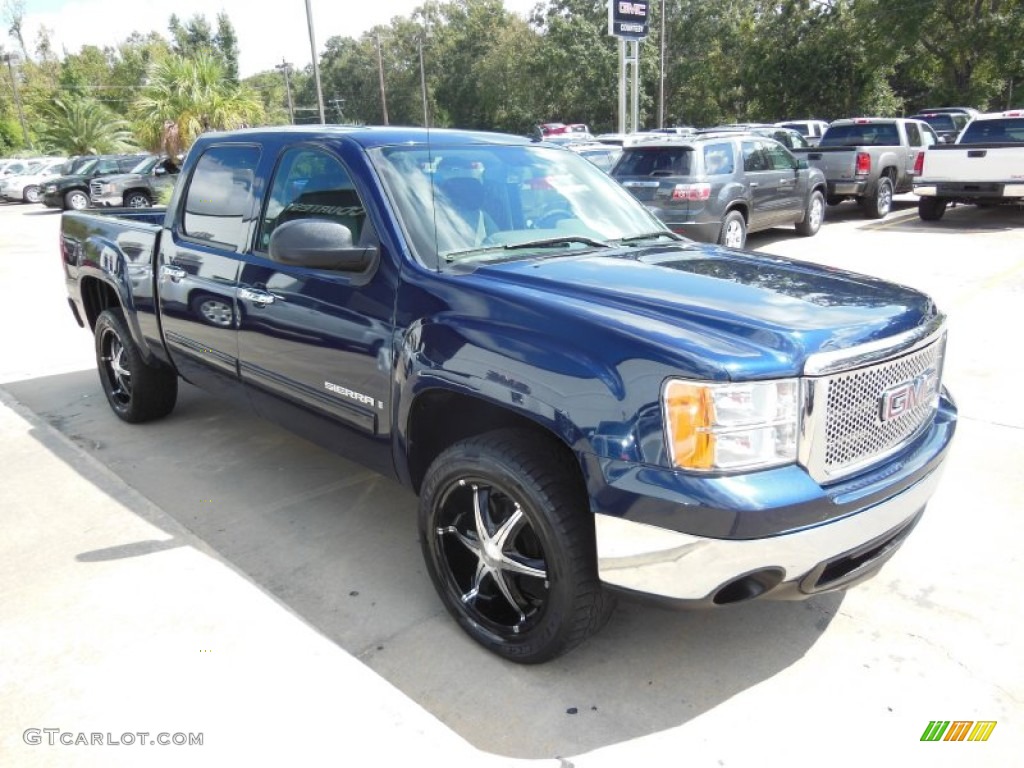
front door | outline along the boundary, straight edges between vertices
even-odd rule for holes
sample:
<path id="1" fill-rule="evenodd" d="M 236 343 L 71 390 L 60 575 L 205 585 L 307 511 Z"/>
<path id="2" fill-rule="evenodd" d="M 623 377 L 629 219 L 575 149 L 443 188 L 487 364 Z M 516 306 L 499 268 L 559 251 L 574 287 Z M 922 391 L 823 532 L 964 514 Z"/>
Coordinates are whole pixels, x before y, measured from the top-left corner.
<path id="1" fill-rule="evenodd" d="M 376 232 L 350 174 L 337 156 L 317 145 L 300 145 L 284 150 L 278 160 L 268 199 L 259 221 L 253 253 L 247 255 L 239 277 L 238 302 L 240 325 L 238 344 L 241 375 L 257 409 L 270 419 L 292 421 L 312 413 L 326 431 L 331 424 L 344 427 L 351 436 L 363 437 L 386 453 L 389 463 L 391 338 L 396 279 L 391 261 L 382 258 L 365 272 L 357 273 L 305 267 L 273 260 L 268 251 L 274 228 L 302 217 L 340 222 L 352 232 L 352 244 L 380 247 Z M 327 441 L 340 452 L 365 441 L 353 440 L 347 446 Z M 357 458 L 372 465 L 374 459 L 363 454 Z"/>

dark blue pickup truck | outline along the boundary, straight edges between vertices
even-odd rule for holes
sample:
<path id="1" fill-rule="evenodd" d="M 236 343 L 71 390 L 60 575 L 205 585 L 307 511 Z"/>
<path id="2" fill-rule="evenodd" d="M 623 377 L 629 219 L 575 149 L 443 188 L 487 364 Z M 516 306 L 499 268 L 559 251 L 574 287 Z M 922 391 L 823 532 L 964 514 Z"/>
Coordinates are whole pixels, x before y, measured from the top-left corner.
<path id="1" fill-rule="evenodd" d="M 850 586 L 874 574 L 910 533 L 935 489 L 955 427 L 956 409 L 941 384 L 945 344 L 944 318 L 929 297 L 909 288 L 813 265 L 695 243 L 673 234 L 612 179 L 569 150 L 513 137 L 468 132 L 319 126 L 203 135 L 190 150 L 167 211 L 65 212 L 61 243 L 71 311 L 93 333 L 101 382 L 113 411 L 126 422 L 152 421 L 173 411 L 179 378 L 251 407 L 263 416 L 396 479 L 419 494 L 419 533 L 428 570 L 445 606 L 475 641 L 519 663 L 544 661 L 578 644 L 603 624 L 619 591 L 685 605 L 724 605 L 761 597 L 793 599 Z"/>

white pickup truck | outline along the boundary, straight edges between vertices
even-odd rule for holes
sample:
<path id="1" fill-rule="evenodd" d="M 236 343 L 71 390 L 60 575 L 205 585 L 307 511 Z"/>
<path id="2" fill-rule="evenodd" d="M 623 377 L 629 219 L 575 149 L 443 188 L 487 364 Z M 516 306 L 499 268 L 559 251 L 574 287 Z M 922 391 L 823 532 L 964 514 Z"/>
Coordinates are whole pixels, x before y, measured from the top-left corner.
<path id="1" fill-rule="evenodd" d="M 982 206 L 1006 204 L 1024 205 L 1024 110 L 1013 110 L 1008 112 L 979 115 L 970 122 L 955 143 L 933 147 L 926 153 L 922 172 L 914 182 L 914 191 L 919 197 L 919 217 L 926 221 L 936 221 L 942 218 L 949 203 L 963 202 Z"/>

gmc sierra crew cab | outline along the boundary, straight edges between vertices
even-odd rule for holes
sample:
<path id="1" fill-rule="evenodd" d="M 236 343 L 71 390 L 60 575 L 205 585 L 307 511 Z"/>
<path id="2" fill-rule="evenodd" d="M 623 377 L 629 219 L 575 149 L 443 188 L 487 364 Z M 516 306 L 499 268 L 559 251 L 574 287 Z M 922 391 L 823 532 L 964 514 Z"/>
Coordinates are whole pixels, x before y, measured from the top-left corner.
<path id="1" fill-rule="evenodd" d="M 941 383 L 946 339 L 944 317 L 928 295 L 870 277 L 691 241 L 674 234 L 611 178 L 572 151 L 512 136 L 441 130 L 305 126 L 205 134 L 190 149 L 166 211 L 65 212 L 60 245 L 72 313 L 92 333 L 101 386 L 116 416 L 132 424 L 170 415 L 180 378 L 234 400 L 310 439 L 389 475 L 419 494 L 418 532 L 428 572 L 445 607 L 471 638 L 505 658 L 528 664 L 547 660 L 575 646 L 602 626 L 619 591 L 687 605 L 718 606 L 759 598 L 794 599 L 845 588 L 873 575 L 911 533 L 936 487 L 955 428 L 956 408 Z"/>

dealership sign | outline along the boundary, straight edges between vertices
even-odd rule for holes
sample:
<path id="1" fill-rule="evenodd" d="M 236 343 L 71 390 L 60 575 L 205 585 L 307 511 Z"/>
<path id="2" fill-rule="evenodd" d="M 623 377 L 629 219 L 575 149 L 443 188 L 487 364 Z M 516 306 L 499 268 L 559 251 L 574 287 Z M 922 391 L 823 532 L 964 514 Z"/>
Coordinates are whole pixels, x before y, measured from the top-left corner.
<path id="1" fill-rule="evenodd" d="M 637 2 L 626 0 L 609 0 L 609 34 L 622 39 L 635 40 L 646 38 L 648 34 L 649 8 L 649 2 Z"/>

